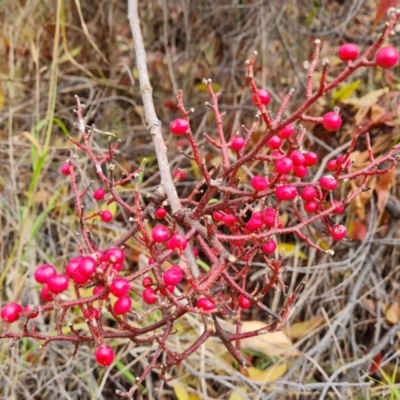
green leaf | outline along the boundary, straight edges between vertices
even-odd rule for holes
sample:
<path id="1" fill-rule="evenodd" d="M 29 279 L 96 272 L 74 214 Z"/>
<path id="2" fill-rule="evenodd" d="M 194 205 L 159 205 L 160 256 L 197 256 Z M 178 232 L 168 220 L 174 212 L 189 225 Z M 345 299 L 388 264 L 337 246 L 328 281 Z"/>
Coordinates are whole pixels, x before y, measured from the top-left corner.
<path id="1" fill-rule="evenodd" d="M 301 251 L 297 245 L 288 243 L 279 243 L 277 247 L 278 253 L 281 254 L 286 257 L 291 256 L 296 256 L 301 259 L 307 259 L 307 256 Z"/>
<path id="2" fill-rule="evenodd" d="M 341 102 L 347 99 L 357 90 L 360 85 L 362 81 L 361 80 L 357 80 L 349 84 L 342 86 L 336 90 L 332 93 L 332 98 L 333 102 Z"/>

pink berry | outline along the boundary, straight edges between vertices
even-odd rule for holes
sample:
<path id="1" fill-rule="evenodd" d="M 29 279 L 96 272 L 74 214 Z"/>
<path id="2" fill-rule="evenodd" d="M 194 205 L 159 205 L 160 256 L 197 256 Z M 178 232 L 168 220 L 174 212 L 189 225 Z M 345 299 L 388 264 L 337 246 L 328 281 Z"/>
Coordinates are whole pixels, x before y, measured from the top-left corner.
<path id="1" fill-rule="evenodd" d="M 261 216 L 257 216 L 259 217 L 253 217 L 246 223 L 246 227 L 251 231 L 253 232 L 258 230 L 262 228 L 264 224 L 262 219 Z"/>
<path id="2" fill-rule="evenodd" d="M 265 208 L 261 215 L 264 222 L 266 226 L 270 228 L 274 226 L 275 220 L 276 210 L 271 208 Z M 282 227 L 280 225 L 282 225 L 280 221 L 278 222 L 278 227 Z"/>
<path id="3" fill-rule="evenodd" d="M 238 136 L 236 136 L 232 141 L 230 145 L 230 148 L 235 151 L 237 151 L 241 150 L 244 146 L 245 145 L 245 141 L 242 137 Z"/>
<path id="4" fill-rule="evenodd" d="M 294 165 L 304 165 L 305 163 L 305 157 L 302 151 L 298 150 L 294 150 L 290 155 L 290 157 Z"/>
<path id="5" fill-rule="evenodd" d="M 293 172 L 295 176 L 299 178 L 303 178 L 307 176 L 308 172 L 307 168 L 305 166 L 301 165 L 295 165 L 293 169 Z"/>
<path id="6" fill-rule="evenodd" d="M 388 69 L 393 67 L 396 66 L 399 60 L 399 54 L 397 50 L 392 46 L 386 46 L 378 50 L 375 61 L 378 66 L 384 69 Z"/>
<path id="7" fill-rule="evenodd" d="M 53 299 L 53 295 L 49 290 L 47 283 L 43 285 L 40 292 L 40 295 L 43 301 L 48 302 L 52 301 Z"/>
<path id="8" fill-rule="evenodd" d="M 170 236 L 170 232 L 167 227 L 166 227 L 162 225 L 158 225 L 154 227 L 152 231 L 152 237 L 155 242 L 162 243 L 167 241 Z"/>
<path id="9" fill-rule="evenodd" d="M 78 256 L 71 259 L 65 268 L 66 275 L 71 279 L 75 278 L 74 277 L 74 274 L 76 270 L 79 266 L 83 258 L 83 257 Z"/>
<path id="10" fill-rule="evenodd" d="M 179 233 L 174 233 L 167 243 L 167 248 L 171 250 L 178 250 L 182 251 L 186 249 L 188 242 L 186 238 L 186 237 Z"/>
<path id="11" fill-rule="evenodd" d="M 97 363 L 101 366 L 106 367 L 112 364 L 114 360 L 114 352 L 112 348 L 106 345 L 101 345 L 103 346 L 98 347 L 95 353 L 95 358 Z"/>
<path id="12" fill-rule="evenodd" d="M 186 120 L 181 118 L 177 118 L 170 123 L 170 131 L 175 135 L 182 135 L 186 134 L 189 129 L 189 124 Z"/>
<path id="13" fill-rule="evenodd" d="M 258 96 L 260 100 L 261 104 L 266 105 L 270 103 L 271 97 L 268 91 L 261 89 L 259 91 L 258 89 Z M 252 97 L 252 101 L 256 106 L 257 102 L 257 95 L 253 93 Z"/>
<path id="14" fill-rule="evenodd" d="M 225 216 L 224 214 L 223 220 L 224 224 L 229 227 L 233 226 L 237 221 L 234 215 L 230 214 L 226 214 Z"/>
<path id="15" fill-rule="evenodd" d="M 66 176 L 71 174 L 71 170 L 72 166 L 68 163 L 64 163 L 60 168 L 60 172 L 64 175 L 66 175 Z"/>
<path id="16" fill-rule="evenodd" d="M 155 211 L 155 217 L 158 219 L 163 219 L 166 215 L 167 214 L 167 210 L 165 208 L 161 207 L 159 208 Z"/>
<path id="17" fill-rule="evenodd" d="M 89 256 L 85 257 L 83 257 L 78 267 L 79 272 L 83 275 L 90 276 L 96 271 L 98 264 L 95 259 Z"/>
<path id="18" fill-rule="evenodd" d="M 104 256 L 104 260 L 107 261 L 108 261 L 114 264 L 119 264 L 123 263 L 125 256 L 123 250 L 117 247 L 109 248 L 106 252 Z"/>
<path id="19" fill-rule="evenodd" d="M 247 298 L 242 295 L 239 295 L 238 297 L 238 301 L 239 305 L 242 309 L 246 309 L 250 308 L 251 304 L 251 301 L 247 299 Z"/>
<path id="20" fill-rule="evenodd" d="M 277 135 L 282 139 L 286 139 L 290 137 L 294 132 L 294 125 L 290 124 L 288 125 L 287 125 L 278 132 Z"/>
<path id="21" fill-rule="evenodd" d="M 58 294 L 56 293 L 60 293 L 64 291 L 68 288 L 69 281 L 67 276 L 65 275 L 57 275 L 52 277 L 47 281 L 47 283 L 48 289 L 53 293 Z"/>
<path id="22" fill-rule="evenodd" d="M 199 250 L 197 248 L 193 247 L 192 250 L 193 255 L 196 257 L 198 257 L 199 253 Z"/>
<path id="23" fill-rule="evenodd" d="M 336 179 L 331 175 L 325 175 L 327 176 L 322 176 L 319 181 L 319 184 L 322 189 L 330 191 L 336 189 L 338 185 L 338 183 Z"/>
<path id="24" fill-rule="evenodd" d="M 316 189 L 312 186 L 306 186 L 302 191 L 300 195 L 303 200 L 306 201 L 311 201 L 318 197 L 318 193 Z"/>
<path id="25" fill-rule="evenodd" d="M 254 176 L 251 181 L 251 185 L 254 190 L 257 191 L 262 191 L 268 188 L 268 182 L 266 178 L 259 176 Z"/>
<path id="26" fill-rule="evenodd" d="M 142 285 L 144 288 L 148 288 L 152 286 L 153 282 L 153 279 L 149 276 L 145 276 L 142 281 Z"/>
<path id="27" fill-rule="evenodd" d="M 304 154 L 305 160 L 305 166 L 309 167 L 310 166 L 314 165 L 318 160 L 318 156 L 313 152 L 308 152 Z"/>
<path id="28" fill-rule="evenodd" d="M 13 302 L 4 305 L 1 311 L 1 319 L 6 322 L 10 323 L 14 322 L 18 320 L 20 315 L 22 312 L 22 307 L 20 304 Z"/>
<path id="29" fill-rule="evenodd" d="M 185 179 L 186 175 L 186 170 L 178 168 L 178 169 L 173 172 L 173 175 L 176 180 L 181 181 Z"/>
<path id="30" fill-rule="evenodd" d="M 114 304 L 113 309 L 115 314 L 119 315 L 123 315 L 127 313 L 131 308 L 132 304 L 132 301 L 130 297 L 126 296 L 122 296 L 118 298 L 118 299 Z"/>
<path id="31" fill-rule="evenodd" d="M 95 190 L 93 194 L 93 198 L 98 201 L 102 200 L 105 196 L 106 193 L 104 189 L 100 188 L 99 188 Z"/>
<path id="32" fill-rule="evenodd" d="M 356 44 L 348 43 L 339 47 L 338 54 L 339 59 L 346 62 L 347 61 L 351 61 L 356 60 L 359 54 L 359 48 Z"/>
<path id="33" fill-rule="evenodd" d="M 304 210 L 308 213 L 314 213 L 318 208 L 318 203 L 316 201 L 312 200 L 311 201 L 305 202 L 304 205 Z"/>
<path id="34" fill-rule="evenodd" d="M 342 119 L 340 115 L 336 112 L 332 111 L 333 112 L 329 112 L 324 115 L 322 120 L 322 124 L 325 129 L 329 131 L 333 131 L 337 130 L 341 127 L 342 121 Z"/>
<path id="35" fill-rule="evenodd" d="M 282 144 L 282 140 L 279 136 L 275 135 L 273 135 L 267 142 L 267 146 L 271 149 L 278 149 L 281 145 Z"/>
<path id="36" fill-rule="evenodd" d="M 271 254 L 274 253 L 277 247 L 277 245 L 275 241 L 273 240 L 269 240 L 269 241 L 263 244 L 262 247 L 263 252 L 267 254 Z"/>
<path id="37" fill-rule="evenodd" d="M 57 274 L 57 270 L 56 269 L 53 265 L 47 264 L 45 264 L 40 266 L 35 270 L 34 277 L 37 282 L 43 284 L 47 282 L 49 278 L 53 277 Z"/>
<path id="38" fill-rule="evenodd" d="M 335 205 L 335 208 L 333 212 L 336 214 L 342 214 L 344 212 L 345 208 L 344 204 L 342 202 L 335 200 L 333 200 L 333 205 Z"/>
<path id="39" fill-rule="evenodd" d="M 175 285 L 179 284 L 182 280 L 183 276 L 183 272 L 179 266 L 179 268 L 175 268 L 175 266 L 172 267 L 163 273 L 163 280 L 166 285 Z"/>
<path id="40" fill-rule="evenodd" d="M 327 170 L 331 172 L 333 172 L 337 170 L 338 168 L 339 167 L 336 159 L 334 159 L 330 160 L 327 164 Z"/>
<path id="41" fill-rule="evenodd" d="M 210 311 L 214 309 L 215 307 L 215 306 L 214 302 L 209 299 L 205 297 L 203 297 L 198 299 L 196 304 L 197 308 L 200 308 L 206 311 Z"/>
<path id="42" fill-rule="evenodd" d="M 74 282 L 77 284 L 84 284 L 88 282 L 89 278 L 89 276 L 81 273 L 78 266 L 75 271 L 73 277 Z"/>
<path id="43" fill-rule="evenodd" d="M 85 319 L 90 319 L 91 316 L 96 319 L 98 319 L 100 315 L 100 313 L 98 309 L 94 307 L 93 307 L 89 310 L 84 310 L 83 315 Z"/>
<path id="44" fill-rule="evenodd" d="M 278 199 L 282 201 L 287 200 L 291 200 L 295 199 L 298 194 L 298 191 L 296 187 L 291 185 L 284 185 L 277 187 L 275 190 L 275 195 Z"/>
<path id="45" fill-rule="evenodd" d="M 106 299 L 108 296 L 107 289 L 105 287 L 101 286 L 95 286 L 93 289 L 92 293 L 93 295 L 97 295 L 104 292 L 104 295 L 103 295 L 99 298 L 103 300 Z"/>
<path id="46" fill-rule="evenodd" d="M 32 319 L 36 318 L 39 314 L 39 308 L 36 306 L 32 306 L 28 305 L 23 308 L 23 315 L 28 319 Z"/>
<path id="47" fill-rule="evenodd" d="M 217 211 L 216 211 L 212 213 L 212 216 L 214 220 L 218 222 L 222 222 L 224 218 L 224 215 L 221 213 Z"/>
<path id="48" fill-rule="evenodd" d="M 345 237 L 347 233 L 347 229 L 342 225 L 336 224 L 338 225 L 334 225 L 331 230 L 331 237 L 335 240 L 341 240 Z"/>
<path id="49" fill-rule="evenodd" d="M 144 290 L 142 296 L 145 303 L 150 304 L 154 304 L 157 300 L 156 294 L 153 288 L 149 287 Z"/>
<path id="50" fill-rule="evenodd" d="M 275 169 L 276 173 L 281 174 L 287 174 L 291 172 L 293 168 L 293 161 L 288 157 L 283 157 L 275 161 Z"/>
<path id="51" fill-rule="evenodd" d="M 130 285 L 128 281 L 124 278 L 117 278 L 112 281 L 112 282 L 110 286 L 110 291 L 114 296 L 119 297 L 125 296 L 130 290 Z"/>
<path id="52" fill-rule="evenodd" d="M 100 216 L 102 220 L 102 221 L 107 223 L 113 220 L 113 216 L 111 212 L 107 210 L 104 210 L 100 212 Z"/>

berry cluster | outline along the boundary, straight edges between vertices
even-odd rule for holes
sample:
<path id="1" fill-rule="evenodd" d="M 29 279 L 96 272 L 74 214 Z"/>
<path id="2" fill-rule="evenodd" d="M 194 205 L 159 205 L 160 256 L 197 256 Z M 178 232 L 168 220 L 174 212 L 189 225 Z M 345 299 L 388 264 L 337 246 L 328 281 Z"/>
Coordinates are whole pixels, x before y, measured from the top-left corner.
<path id="1" fill-rule="evenodd" d="M 308 246 L 332 255 L 334 250 L 323 250 L 305 228 L 318 224 L 332 245 L 346 238 L 347 231 L 341 216 L 348 204 L 365 189 L 370 176 L 384 173 L 395 166 L 400 145 L 396 145 L 385 155 L 376 160 L 372 152 L 368 132 L 362 128 L 357 129 L 346 153 L 328 161 L 322 176 L 316 175 L 319 159 L 316 153 L 306 148 L 304 121 L 318 123 L 333 136 L 342 127 L 343 121 L 338 109 L 329 110 L 321 117 L 307 116 L 307 111 L 323 96 L 333 90 L 353 72 L 363 67 L 391 68 L 398 64 L 398 51 L 390 45 L 382 47 L 398 20 L 399 13 L 393 12 L 382 36 L 363 53 L 354 43 L 340 46 L 338 57 L 346 64 L 337 77 L 327 80 L 328 64 L 323 61 L 319 88 L 314 92 L 314 72 L 320 61 L 320 42 L 316 40 L 313 57 L 308 66 L 305 99 L 302 105 L 283 119 L 294 91 L 289 92 L 280 104 L 275 104 L 267 90 L 258 88 L 254 76 L 255 53 L 246 63 L 252 102 L 257 112 L 253 125 L 230 135 L 225 134 L 218 102 L 219 94 L 214 92 L 211 80 L 204 80 L 212 102 L 206 104 L 213 111 L 217 127 L 215 137 L 204 134 L 205 139 L 222 156 L 220 165 L 208 165 L 191 130 L 190 111 L 186 111 L 181 91 L 177 96 L 181 116 L 170 123 L 169 129 L 172 135 L 187 136 L 191 158 L 203 175 L 186 197 L 180 197 L 175 184 L 186 177 L 186 170 L 169 171 L 167 162 L 159 162 L 163 182 L 144 204 L 140 193 L 139 175 L 143 167 L 117 181 L 113 175 L 115 154 L 119 144 L 110 145 L 106 155 L 94 155 L 82 112 L 82 105 L 77 97 L 77 116 L 82 142 L 71 139 L 75 146 L 70 158 L 61 167 L 61 173 L 70 180 L 81 230 L 80 255 L 70 260 L 61 274 L 54 265 L 44 264 L 35 269 L 34 279 L 41 285 L 40 293 L 43 305 L 25 307 L 12 301 L 1 308 L 1 318 L 5 324 L 25 319 L 24 332 L 14 333 L 4 325 L 0 338 L 20 339 L 28 336 L 45 342 L 63 340 L 75 344 L 75 351 L 81 343 L 93 342 L 95 358 L 98 364 L 105 367 L 114 363 L 113 338 L 128 338 L 135 343 L 146 344 L 157 342 L 158 346 L 146 368 L 129 392 L 120 394 L 131 398 L 134 391 L 152 369 L 162 370 L 162 374 L 197 350 L 212 335 L 217 335 L 240 365 L 245 365 L 240 353 L 240 340 L 282 328 L 302 286 L 288 294 L 282 279 L 282 258 L 278 251 L 280 235 L 295 235 Z M 111 221 L 114 215 L 105 209 L 85 215 L 83 201 L 114 203 L 130 217 L 131 225 L 113 246 L 103 251 L 99 250 L 88 233 L 90 224 Z M 88 334 L 84 337 L 71 326 L 69 335 L 48 336 L 37 332 L 27 323 L 41 312 L 59 311 L 58 327 L 60 332 L 68 312 L 80 312 L 88 324 Z M 205 328 L 196 341 L 180 353 L 170 350 L 167 341 L 177 320 L 187 313 L 203 316 Z M 89 188 L 79 189 L 79 172 L 75 165 L 75 151 L 84 151 L 96 167 L 96 172 L 101 185 L 89 198 Z M 241 328 L 243 311 L 253 306 L 273 318 L 267 328 L 242 333 Z M 139 270 L 125 259 L 123 245 L 132 237 L 148 258 L 148 266 Z M 360 136 L 365 137 L 370 157 L 368 166 L 354 171 L 350 157 Z M 279 286 L 286 295 L 285 301 L 278 312 L 269 309 L 262 301 L 267 293 Z M 124 200 L 115 188 L 136 179 L 134 204 Z M 249 280 L 253 261 L 264 262 L 265 272 L 262 281 L 253 286 Z M 236 333 L 224 331 L 217 317 L 233 317 L 237 324 Z M 240 170 L 245 165 L 259 165 L 249 180 L 238 179 Z M 265 134 L 256 142 L 251 138 L 261 123 L 265 123 Z M 351 192 L 346 185 L 346 181 L 356 179 L 359 186 Z M 118 328 L 110 329 L 105 313 L 111 314 Z M 163 352 L 167 361 L 161 365 L 160 357 Z M 134 324 L 133 320 L 141 320 L 141 328 Z M 134 305 L 140 300 L 144 311 Z M 282 216 L 291 214 L 290 223 Z M 146 316 L 153 313 L 155 318 L 147 320 Z M 90 296 L 83 290 L 93 288 Z M 386 162 L 387 168 L 377 168 Z"/>

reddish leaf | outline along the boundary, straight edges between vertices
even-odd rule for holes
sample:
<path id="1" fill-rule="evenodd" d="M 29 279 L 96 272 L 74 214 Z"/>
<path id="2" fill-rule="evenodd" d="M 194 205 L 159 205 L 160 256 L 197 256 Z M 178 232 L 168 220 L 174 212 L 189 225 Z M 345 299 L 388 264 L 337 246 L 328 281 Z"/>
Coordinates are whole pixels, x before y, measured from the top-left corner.
<path id="1" fill-rule="evenodd" d="M 373 25 L 373 29 L 384 16 L 389 9 L 389 8 L 394 7 L 398 4 L 400 0 L 381 0 L 378 6 Z"/>
<path id="2" fill-rule="evenodd" d="M 383 356 L 382 353 L 378 353 L 373 359 L 369 370 L 369 374 L 373 374 L 379 370 L 381 362 Z"/>

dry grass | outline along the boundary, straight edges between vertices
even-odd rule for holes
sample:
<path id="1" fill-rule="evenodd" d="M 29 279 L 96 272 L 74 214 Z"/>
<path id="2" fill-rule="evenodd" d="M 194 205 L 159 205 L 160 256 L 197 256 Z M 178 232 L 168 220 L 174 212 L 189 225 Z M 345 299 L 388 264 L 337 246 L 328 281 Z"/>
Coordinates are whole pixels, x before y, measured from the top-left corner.
<path id="1" fill-rule="evenodd" d="M 131 86 L 128 68 L 136 79 L 131 40 L 124 1 L 70 1 L 32 0 L 28 2 L 7 0 L 0 4 L 2 49 L 0 55 L 0 232 L 0 273 L 1 303 L 14 300 L 38 304 L 39 298 L 32 276 L 38 263 L 50 262 L 62 268 L 77 251 L 75 232 L 78 228 L 73 211 L 73 200 L 66 181 L 58 173 L 59 166 L 69 155 L 68 135 L 74 135 L 73 95 L 78 94 L 87 105 L 88 122 L 105 131 L 115 133 L 122 141 L 118 168 L 125 172 L 135 170 L 144 156 L 148 158 L 142 191 L 143 196 L 155 189 L 159 178 L 145 124 L 137 85 Z M 381 383 L 372 385 L 367 370 L 371 350 L 380 346 L 386 364 L 396 365 L 396 328 L 391 328 L 383 313 L 385 304 L 398 302 L 399 260 L 397 221 L 381 220 L 373 201 L 367 204 L 368 234 L 363 242 L 345 242 L 335 245 L 336 256 L 333 260 L 299 244 L 309 259 L 288 258 L 285 280 L 290 289 L 303 279 L 307 284 L 292 312 L 291 322 L 306 321 L 314 317 L 323 317 L 323 325 L 294 344 L 303 356 L 289 358 L 290 368 L 285 376 L 271 385 L 255 383 L 229 363 L 215 340 L 173 372 L 200 398 L 228 399 L 235 387 L 243 388 L 243 399 L 396 399 L 400 397 L 396 373 L 373 376 Z M 269 90 L 278 102 L 292 86 L 296 89 L 293 107 L 302 100 L 303 62 L 309 56 L 315 36 L 323 39 L 323 55 L 332 56 L 336 45 L 350 38 L 363 44 L 372 36 L 370 29 L 375 2 L 368 0 L 338 1 L 173 1 L 142 2 L 140 10 L 157 110 L 165 126 L 177 114 L 170 102 L 177 88 L 183 89 L 188 105 L 196 109 L 193 120 L 200 140 L 202 132 L 213 129 L 203 105 L 208 98 L 200 83 L 204 77 L 210 77 L 223 89 L 222 106 L 229 114 L 226 121 L 228 135 L 250 120 L 254 114 L 245 80 L 244 61 L 255 48 L 259 53 L 257 76 L 261 85 Z M 94 366 L 92 349 L 82 345 L 75 359 L 69 359 L 73 348 L 55 343 L 40 349 L 38 343 L 24 340 L 11 346 L 6 340 L 0 343 L 0 399 L 113 399 L 115 389 L 126 388 L 147 363 L 146 356 L 152 350 L 117 342 L 119 363 L 111 370 L 103 371 Z M 119 215 L 113 226 L 96 228 L 94 235 L 101 248 L 114 241 L 128 223 L 126 215 Z M 202 328 L 198 320 L 187 316 L 169 345 L 181 351 L 189 337 Z M 161 384 L 156 375 L 150 375 L 146 382 L 147 393 L 136 398 L 176 398 L 171 388 Z M 339 138 L 327 141 L 312 129 L 309 144 L 323 154 L 338 145 Z M 84 156 L 79 160 L 84 184 L 95 177 L 94 169 Z M 170 157 L 172 167 L 190 167 L 188 160 L 171 146 Z M 54 331 L 55 323 L 53 316 L 37 318 L 37 330 Z M 129 268 L 134 269 L 143 261 L 137 248 L 131 243 Z M 380 85 L 372 75 L 364 75 L 363 93 Z M 282 303 L 282 296 L 277 294 L 268 299 L 276 308 Z M 98 134 L 96 141 L 99 148 L 106 144 L 106 135 Z M 191 187 L 188 178 L 180 187 L 183 193 Z M 341 219 L 346 222 L 355 218 L 351 210 Z M 264 318 L 249 311 L 248 320 Z M 128 199 L 134 195 L 127 187 L 123 196 Z M 83 323 L 72 316 L 71 322 Z"/>

